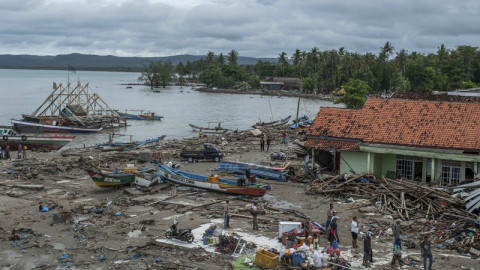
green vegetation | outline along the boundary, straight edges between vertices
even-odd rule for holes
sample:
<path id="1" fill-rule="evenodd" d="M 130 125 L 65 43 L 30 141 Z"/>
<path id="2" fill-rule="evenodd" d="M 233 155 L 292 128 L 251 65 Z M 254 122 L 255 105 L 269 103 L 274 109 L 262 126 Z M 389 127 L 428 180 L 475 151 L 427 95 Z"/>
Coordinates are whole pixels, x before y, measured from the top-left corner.
<path id="1" fill-rule="evenodd" d="M 157 87 L 161 84 L 165 88 L 173 79 L 173 73 L 174 69 L 172 63 L 169 61 L 158 61 L 156 62 L 152 61 L 148 61 L 143 67 L 141 75 L 138 80 L 140 80 L 148 82 L 152 90 L 154 86 Z"/>
<path id="2" fill-rule="evenodd" d="M 180 77 L 186 78 L 186 82 L 197 81 L 205 83 L 210 87 L 237 88 L 259 88 L 259 80 L 268 77 L 286 77 L 301 78 L 304 93 L 311 93 L 328 94 L 350 82 L 358 85 L 359 80 L 364 81 L 370 90 L 365 94 L 386 91 L 428 93 L 435 91 L 446 91 L 477 87 L 480 82 L 480 52 L 477 47 L 461 45 L 453 49 L 447 49 L 443 44 L 439 46 L 436 53 L 423 54 L 400 49 L 397 53 L 392 43 L 386 42 L 376 54 L 370 52 L 363 54 L 347 51 L 343 48 L 321 51 L 316 46 L 307 52 L 297 49 L 289 58 L 287 52 L 280 52 L 276 63 L 260 60 L 254 65 L 238 65 L 238 51 L 232 50 L 228 53 L 226 58 L 221 54 L 217 56 L 212 52 L 208 52 L 205 58 L 190 62 L 180 63 L 177 67 L 177 71 Z"/>
<path id="3" fill-rule="evenodd" d="M 350 81 L 344 85 L 345 91 L 345 95 L 339 98 L 337 102 L 345 104 L 347 108 L 352 109 L 357 109 L 363 107 L 366 99 L 366 95 L 370 92 L 371 89 L 369 85 L 364 81 L 356 79 L 350 79 Z"/>

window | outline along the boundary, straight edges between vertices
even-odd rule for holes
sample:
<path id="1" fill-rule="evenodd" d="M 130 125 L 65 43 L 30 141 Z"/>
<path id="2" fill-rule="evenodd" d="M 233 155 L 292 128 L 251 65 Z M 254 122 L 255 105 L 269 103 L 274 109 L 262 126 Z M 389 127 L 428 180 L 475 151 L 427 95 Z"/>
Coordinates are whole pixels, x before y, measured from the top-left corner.
<path id="1" fill-rule="evenodd" d="M 441 179 L 440 178 L 441 184 L 448 184 L 448 185 L 452 184 L 459 183 L 460 179 L 461 163 L 457 161 L 452 161 L 444 160 L 443 162 L 442 160 Z"/>
<path id="2" fill-rule="evenodd" d="M 397 179 L 400 178 L 405 178 L 409 180 L 413 180 L 414 178 L 413 172 L 414 170 L 414 157 L 411 157 L 398 155 L 397 157 L 396 164 L 396 175 Z"/>

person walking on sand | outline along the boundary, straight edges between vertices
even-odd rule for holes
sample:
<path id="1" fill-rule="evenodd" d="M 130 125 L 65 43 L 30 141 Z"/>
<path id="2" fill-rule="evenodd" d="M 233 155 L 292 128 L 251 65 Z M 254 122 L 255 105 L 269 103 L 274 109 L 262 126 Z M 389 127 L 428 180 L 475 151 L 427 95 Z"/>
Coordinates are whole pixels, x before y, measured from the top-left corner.
<path id="1" fill-rule="evenodd" d="M 264 148 L 265 142 L 263 137 L 261 137 L 260 142 L 260 151 L 264 151 Z"/>
<path id="2" fill-rule="evenodd" d="M 340 243 L 339 236 L 338 238 L 338 233 L 337 229 L 338 229 L 337 221 L 337 217 L 335 216 L 333 216 L 330 225 L 330 230 L 329 241 L 331 245 L 334 242 L 332 241 L 336 241 L 339 243 Z"/>
<path id="3" fill-rule="evenodd" d="M 22 157 L 22 153 L 23 149 L 22 144 L 19 144 L 18 147 L 18 152 L 17 159 L 21 159 Z"/>
<path id="4" fill-rule="evenodd" d="M 357 243 L 358 233 L 359 232 L 358 225 L 358 221 L 356 216 L 354 216 L 351 223 L 351 228 L 352 242 L 352 246 L 353 248 L 357 248 L 358 247 Z"/>
<path id="5" fill-rule="evenodd" d="M 428 235 L 425 235 L 423 240 L 420 245 L 421 253 L 422 258 L 423 256 L 424 270 L 430 270 L 432 269 L 433 261 L 433 257 L 431 249 L 431 242 Z M 428 269 L 427 267 L 427 258 L 429 261 Z"/>
<path id="6" fill-rule="evenodd" d="M 258 212 L 257 202 L 254 202 L 251 208 L 251 212 L 253 220 L 253 230 L 259 230 L 258 226 L 258 222 L 257 218 Z"/>
<path id="7" fill-rule="evenodd" d="M 404 263 L 402 259 L 402 254 L 401 243 L 400 238 L 397 238 L 394 243 L 394 247 L 393 256 L 391 263 L 391 265 L 395 266 L 398 260 L 399 266 L 403 266 Z"/>
<path id="8" fill-rule="evenodd" d="M 230 228 L 229 223 L 229 200 L 227 200 L 225 201 L 224 210 L 224 228 L 227 229 L 225 228 Z"/>
<path id="9" fill-rule="evenodd" d="M 267 147 L 267 151 L 269 151 L 269 147 L 270 147 L 271 140 L 269 135 L 267 135 L 266 143 Z"/>

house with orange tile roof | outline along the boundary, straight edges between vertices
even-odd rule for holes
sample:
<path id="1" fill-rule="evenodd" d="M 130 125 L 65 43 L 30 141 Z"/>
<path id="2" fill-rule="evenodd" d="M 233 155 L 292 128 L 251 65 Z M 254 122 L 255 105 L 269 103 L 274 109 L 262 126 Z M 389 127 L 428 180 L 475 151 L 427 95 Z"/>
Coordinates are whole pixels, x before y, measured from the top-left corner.
<path id="1" fill-rule="evenodd" d="M 329 151 L 332 155 L 333 170 L 341 174 L 369 172 L 379 176 L 385 176 L 391 178 L 401 178 L 425 183 L 432 182 L 443 184 L 453 184 L 473 178 L 477 174 L 480 160 L 480 102 L 442 101 L 418 100 L 395 98 L 368 98 L 362 109 L 329 108 L 325 107 L 320 109 L 307 133 L 307 141 L 305 145 L 317 151 Z"/>

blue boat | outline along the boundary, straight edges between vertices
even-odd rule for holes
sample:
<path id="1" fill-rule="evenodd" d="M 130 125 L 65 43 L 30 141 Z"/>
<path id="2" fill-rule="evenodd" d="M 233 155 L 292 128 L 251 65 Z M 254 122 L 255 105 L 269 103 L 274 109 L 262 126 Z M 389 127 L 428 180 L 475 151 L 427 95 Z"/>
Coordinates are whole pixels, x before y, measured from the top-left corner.
<path id="1" fill-rule="evenodd" d="M 120 112 L 117 111 L 118 115 L 122 118 L 130 120 L 155 120 L 159 121 L 162 120 L 163 116 L 155 115 L 155 113 L 153 112 L 142 112 L 139 114 L 132 114 Z"/>
<path id="2" fill-rule="evenodd" d="M 236 162 L 225 161 L 218 164 L 215 171 L 218 171 L 244 173 L 248 170 L 250 170 L 250 173 L 255 175 L 260 178 L 269 179 L 280 181 L 287 181 L 289 176 L 287 172 L 279 170 L 266 166 L 256 164 Z"/>

